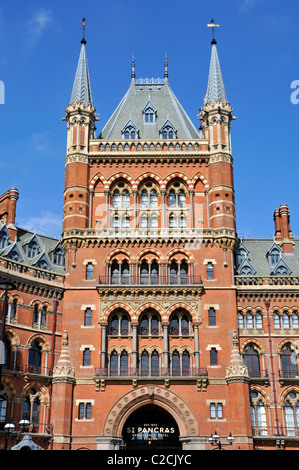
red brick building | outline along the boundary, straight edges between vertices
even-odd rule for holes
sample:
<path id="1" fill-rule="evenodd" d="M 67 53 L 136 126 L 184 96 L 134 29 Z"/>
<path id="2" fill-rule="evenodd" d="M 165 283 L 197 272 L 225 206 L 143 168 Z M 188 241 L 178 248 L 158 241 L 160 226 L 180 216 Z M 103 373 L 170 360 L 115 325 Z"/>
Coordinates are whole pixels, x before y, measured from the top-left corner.
<path id="1" fill-rule="evenodd" d="M 21 278 L 17 295 L 25 279 L 33 287 L 20 298 L 27 315 L 20 313 L 15 324 L 7 323 L 6 334 L 17 335 L 23 356 L 35 337 L 32 325 L 28 323 L 28 313 L 39 295 L 40 306 L 47 302 L 47 329 L 38 331 L 38 339 L 43 338 L 43 365 L 49 351 L 50 374 L 31 377 L 5 370 L 4 378 L 2 423 L 10 416 L 16 421 L 22 414 L 11 403 L 24 401 L 27 380 L 36 392 L 46 395 L 42 423 L 49 425 L 52 449 L 161 449 L 201 450 L 210 448 L 209 437 L 215 430 L 224 440 L 231 433 L 234 439 L 231 449 L 278 448 L 298 448 L 299 384 L 297 365 L 299 255 L 291 232 L 288 208 L 284 204 L 275 213 L 275 240 L 239 240 L 236 227 L 231 134 L 232 109 L 226 96 L 216 46 L 213 39 L 207 89 L 199 116 L 200 130 L 196 129 L 171 89 L 166 59 L 163 79 L 136 79 L 134 58 L 129 89 L 100 133 L 96 129 L 96 110 L 93 104 L 86 54 L 86 43 L 83 38 L 71 99 L 66 111 L 67 140 L 62 241 L 44 250 L 39 247 L 38 259 L 49 261 L 43 266 L 45 274 L 37 277 L 29 259 L 18 260 L 16 270 L 8 259 L 15 238 L 20 247 L 21 232 L 15 229 L 10 207 L 15 207 L 16 191 L 3 195 L 3 214 L 8 214 L 2 230 L 10 230 L 11 241 L 0 255 L 10 279 Z M 65 254 L 65 271 L 56 270 L 53 252 L 62 246 Z M 29 271 L 23 276 L 25 264 Z"/>

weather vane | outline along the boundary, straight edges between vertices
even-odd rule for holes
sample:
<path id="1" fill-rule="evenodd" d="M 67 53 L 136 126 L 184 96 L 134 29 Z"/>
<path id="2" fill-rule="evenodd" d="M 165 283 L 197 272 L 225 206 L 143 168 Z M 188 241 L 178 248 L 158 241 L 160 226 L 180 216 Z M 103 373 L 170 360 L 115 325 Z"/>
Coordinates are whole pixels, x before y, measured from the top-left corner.
<path id="1" fill-rule="evenodd" d="M 217 27 L 219 27 L 219 24 L 215 24 L 214 21 L 213 17 L 211 20 L 211 23 L 206 25 L 208 26 L 207 27 L 213 28 L 212 29 L 212 33 L 213 37 L 212 44 L 216 44 L 214 32 L 214 28 Z"/>
<path id="2" fill-rule="evenodd" d="M 81 21 L 80 19 L 80 21 L 83 27 L 83 41 L 85 41 L 85 29 L 87 29 L 87 27 L 85 23 L 85 17 L 83 17 Z"/>

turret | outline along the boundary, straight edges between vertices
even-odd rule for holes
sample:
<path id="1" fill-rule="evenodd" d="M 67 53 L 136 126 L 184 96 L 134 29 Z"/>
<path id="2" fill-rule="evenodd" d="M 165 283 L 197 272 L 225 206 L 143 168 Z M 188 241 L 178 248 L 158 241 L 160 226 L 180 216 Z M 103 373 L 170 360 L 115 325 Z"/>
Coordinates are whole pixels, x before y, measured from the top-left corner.
<path id="1" fill-rule="evenodd" d="M 210 184 L 209 197 L 209 207 L 210 227 L 217 229 L 230 229 L 235 230 L 236 226 L 235 221 L 234 189 L 231 147 L 231 120 L 235 119 L 232 115 L 232 109 L 227 99 L 216 46 L 217 42 L 213 36 L 207 90 L 204 100 L 204 104 L 199 115 L 202 122 L 201 130 L 204 138 L 209 140 L 210 159 L 209 168 L 209 180 Z"/>
<path id="2" fill-rule="evenodd" d="M 62 119 L 67 122 L 67 153 L 65 161 L 65 178 L 64 209 L 63 230 L 74 228 L 87 228 L 89 217 L 89 196 L 88 181 L 89 177 L 88 160 L 89 145 L 90 139 L 94 138 L 95 132 L 95 121 L 98 120 L 92 101 L 92 98 L 86 50 L 86 41 L 83 35 L 81 42 L 81 49 L 74 82 L 70 102 L 66 110 L 66 116 Z"/>

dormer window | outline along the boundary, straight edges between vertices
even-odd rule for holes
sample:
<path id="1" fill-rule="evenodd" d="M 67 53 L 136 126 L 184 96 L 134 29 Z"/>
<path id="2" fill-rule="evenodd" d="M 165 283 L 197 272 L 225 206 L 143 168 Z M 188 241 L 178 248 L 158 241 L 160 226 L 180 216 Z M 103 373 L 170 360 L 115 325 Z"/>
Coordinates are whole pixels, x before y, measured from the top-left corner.
<path id="1" fill-rule="evenodd" d="M 276 266 L 281 257 L 282 251 L 281 247 L 274 243 L 267 254 L 268 259 L 270 266 L 274 267 L 275 266 Z"/>
<path id="2" fill-rule="evenodd" d="M 134 139 L 138 138 L 138 133 L 139 133 L 138 129 L 132 121 L 130 120 L 125 126 L 122 130 L 122 137 L 125 139 Z"/>
<path id="3" fill-rule="evenodd" d="M 28 244 L 27 249 L 27 256 L 30 258 L 34 258 L 38 253 L 38 246 L 36 242 L 34 241 L 32 241 L 32 242 Z"/>
<path id="4" fill-rule="evenodd" d="M 171 139 L 176 138 L 176 132 L 177 132 L 175 128 L 169 120 L 168 120 L 162 127 L 160 130 L 160 137 L 163 139 Z"/>
<path id="5" fill-rule="evenodd" d="M 148 124 L 155 123 L 156 119 L 156 111 L 154 107 L 150 101 L 149 101 L 143 110 L 144 119 L 144 123 Z"/>
<path id="6" fill-rule="evenodd" d="M 55 265 L 63 266 L 64 264 L 64 252 L 62 248 L 60 247 L 59 247 L 55 249 L 52 254 L 52 260 Z"/>

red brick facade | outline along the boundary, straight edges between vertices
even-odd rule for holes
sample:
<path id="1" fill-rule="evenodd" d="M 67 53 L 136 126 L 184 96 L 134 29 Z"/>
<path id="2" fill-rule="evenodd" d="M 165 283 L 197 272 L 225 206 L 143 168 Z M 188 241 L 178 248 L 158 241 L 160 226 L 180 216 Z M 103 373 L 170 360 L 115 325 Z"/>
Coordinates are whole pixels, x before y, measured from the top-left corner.
<path id="1" fill-rule="evenodd" d="M 231 433 L 235 439 L 231 449 L 280 448 L 298 448 L 297 399 L 299 381 L 296 374 L 297 357 L 288 370 L 286 364 L 292 359 L 299 332 L 296 316 L 298 301 L 298 274 L 281 271 L 285 266 L 274 265 L 279 275 L 254 272 L 253 253 L 237 239 L 230 133 L 232 110 L 228 102 L 220 100 L 205 102 L 200 114 L 202 133 L 199 137 L 153 138 L 95 138 L 96 113 L 92 104 L 82 100 L 70 103 L 66 111 L 67 135 L 62 246 L 65 253 L 65 274 L 51 282 L 19 276 L 9 267 L 9 278 L 20 278 L 16 297 L 20 302 L 16 324 L 8 322 L 6 329 L 13 347 L 20 345 L 19 355 L 22 371 L 26 365 L 26 349 L 36 336 L 27 315 L 38 296 L 40 306 L 47 302 L 47 326 L 37 332 L 42 342 L 43 365 L 51 368 L 49 375 L 27 376 L 28 387 L 35 387 L 44 406 L 42 423 L 47 423 L 51 441 L 39 438 L 52 449 L 155 449 L 201 450 L 211 448 L 208 439 L 215 430 L 224 440 Z M 285 205 L 275 212 L 276 245 L 283 253 L 293 255 L 295 242 L 290 230 L 289 213 Z M 11 393 L 7 414 L 17 420 L 22 415 L 18 407 L 26 395 L 24 374 L 16 379 L 8 369 L 4 375 L 7 396 Z M 55 298 L 59 298 L 58 311 L 55 310 Z"/>

